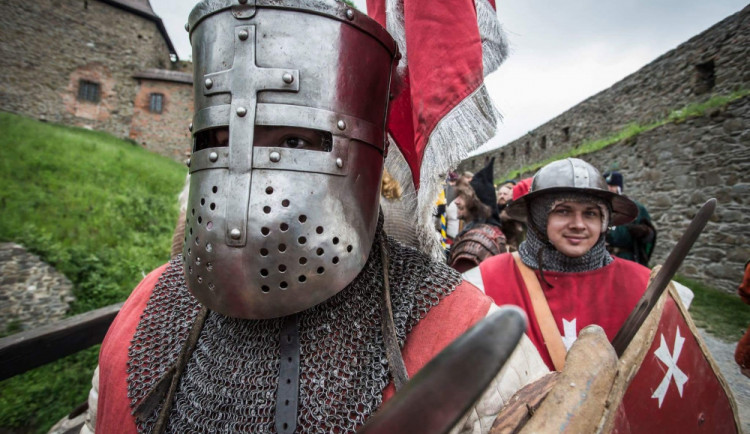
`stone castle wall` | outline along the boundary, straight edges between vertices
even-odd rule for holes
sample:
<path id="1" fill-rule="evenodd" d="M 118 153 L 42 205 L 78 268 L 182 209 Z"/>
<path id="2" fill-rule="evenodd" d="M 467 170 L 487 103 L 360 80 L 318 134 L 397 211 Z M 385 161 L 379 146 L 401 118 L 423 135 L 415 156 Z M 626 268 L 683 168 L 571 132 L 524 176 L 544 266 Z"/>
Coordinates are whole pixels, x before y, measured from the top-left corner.
<path id="1" fill-rule="evenodd" d="M 484 166 L 491 156 L 496 156 L 494 173 L 499 176 L 526 165 L 549 158 L 572 149 L 588 140 L 604 138 L 632 123 L 644 125 L 667 117 L 669 113 L 691 103 L 703 101 L 715 94 L 727 94 L 750 86 L 750 12 L 750 5 L 677 47 L 609 88 L 589 98 L 524 136 L 496 150 L 467 159 L 459 166 L 463 170 L 477 170 Z"/>
<path id="2" fill-rule="evenodd" d="M 74 300 L 72 283 L 63 275 L 52 267 L 44 262 L 37 256 L 26 251 L 22 246 L 12 243 L 0 243 L 0 330 L 2 334 L 32 329 L 58 321 L 64 318 L 70 303 Z"/>
<path id="3" fill-rule="evenodd" d="M 148 80 L 140 80 L 134 102 L 134 112 L 130 130 L 129 137 L 149 150 L 178 161 L 183 162 L 189 157 L 191 138 L 191 134 L 188 128 L 193 112 L 193 97 L 191 84 L 178 83 Z M 150 97 L 151 93 L 160 93 L 164 96 L 163 111 L 159 114 L 149 112 Z"/>
<path id="4" fill-rule="evenodd" d="M 746 261 L 750 260 L 750 180 L 745 174 L 750 173 L 750 97 L 746 97 L 699 117 L 689 119 L 681 123 L 670 123 L 610 146 L 602 150 L 579 157 L 603 171 L 615 163 L 624 176 L 624 193 L 646 206 L 658 231 L 657 245 L 649 265 L 662 264 L 702 204 L 710 198 L 717 198 L 717 210 L 680 268 L 679 273 L 727 292 L 734 293 L 741 282 Z M 524 173 L 522 177 L 533 176 L 533 173 Z"/>
<path id="5" fill-rule="evenodd" d="M 615 167 L 625 176 L 625 193 L 644 204 L 651 214 L 659 233 L 656 250 L 650 265 L 662 263 L 699 208 L 708 198 L 715 197 L 718 201 L 717 212 L 683 264 L 680 273 L 726 291 L 734 293 L 741 280 L 745 262 L 750 259 L 750 185 L 745 174 L 750 173 L 750 97 L 744 97 L 720 109 L 711 110 L 704 116 L 662 126 L 582 157 L 603 171 Z M 589 140 L 605 138 L 634 122 L 643 125 L 665 118 L 673 111 L 718 94 L 726 94 L 750 88 L 750 6 L 726 19 L 667 53 L 635 73 L 546 123 L 523 137 L 493 151 L 465 160 L 458 169 L 477 171 L 492 157 L 496 157 L 494 171 L 496 179 L 518 168 L 562 154 Z"/>
<path id="6" fill-rule="evenodd" d="M 162 119 L 143 113 L 142 84 L 132 76 L 137 72 L 148 69 L 178 69 L 184 65 L 172 65 L 168 44 L 154 21 L 97 0 L 36 1 L 16 0 L 3 0 L 0 5 L 0 72 L 4 78 L 0 84 L 0 109 L 48 121 L 106 131 L 122 138 L 131 138 L 152 150 L 182 161 L 190 143 L 184 131 L 192 116 L 183 107 L 192 105 L 191 85 L 182 84 L 183 90 L 176 84 L 161 82 L 167 101 Z M 78 94 L 80 79 L 100 83 L 101 97 L 99 103 L 80 100 Z M 144 123 L 148 120 L 154 121 L 152 126 Z"/>

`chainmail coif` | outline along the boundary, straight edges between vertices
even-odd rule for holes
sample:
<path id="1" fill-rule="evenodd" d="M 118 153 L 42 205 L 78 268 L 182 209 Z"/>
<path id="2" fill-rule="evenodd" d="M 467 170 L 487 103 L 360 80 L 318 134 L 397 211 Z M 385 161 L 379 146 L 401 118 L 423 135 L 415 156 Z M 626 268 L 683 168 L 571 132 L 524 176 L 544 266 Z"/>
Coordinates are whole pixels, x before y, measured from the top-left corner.
<path id="1" fill-rule="evenodd" d="M 613 261 L 605 246 L 605 232 L 604 230 L 594 246 L 582 256 L 575 258 L 566 256 L 555 248 L 548 240 L 542 240 L 534 229 L 530 228 L 525 241 L 520 244 L 518 251 L 522 262 L 531 268 L 560 272 L 582 272 L 594 270 L 607 265 Z M 610 213 L 605 202 L 601 199 L 581 193 L 565 192 L 567 193 L 547 194 L 535 198 L 530 205 L 530 225 L 535 225 L 546 239 L 547 235 L 546 231 L 548 215 L 556 204 L 562 201 L 570 201 L 596 204 L 602 208 L 603 216 L 608 222 Z M 540 250 L 542 252 L 541 265 L 538 258 Z"/>
<path id="2" fill-rule="evenodd" d="M 332 298 L 299 314 L 300 352 L 300 381 L 297 432 L 354 432 L 382 404 L 382 391 L 391 380 L 380 325 L 380 300 L 382 289 L 382 262 L 378 246 L 383 236 L 381 219 L 374 244 L 365 267 L 351 284 Z M 166 432 L 273 432 L 279 364 L 279 334 L 283 319 L 247 320 L 232 318 L 210 312 L 193 354 L 180 381 Z M 156 286 L 144 312 L 129 350 L 128 394 L 133 408 L 141 401 L 174 363 L 200 306 L 187 289 L 183 278 L 181 258 L 172 261 Z M 460 275 L 445 265 L 432 262 L 424 255 L 387 237 L 391 297 L 397 338 L 402 347 L 409 331 L 443 297 L 452 292 L 461 280 Z M 137 424 L 139 432 L 152 432 L 159 408 Z"/>

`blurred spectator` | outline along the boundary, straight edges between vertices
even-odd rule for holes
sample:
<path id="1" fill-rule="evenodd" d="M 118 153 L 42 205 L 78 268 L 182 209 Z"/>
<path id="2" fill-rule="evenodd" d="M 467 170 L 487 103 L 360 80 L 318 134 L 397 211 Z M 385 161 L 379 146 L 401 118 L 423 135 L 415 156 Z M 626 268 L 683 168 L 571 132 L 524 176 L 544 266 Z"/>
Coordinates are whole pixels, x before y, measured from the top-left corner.
<path id="1" fill-rule="evenodd" d="M 615 227 L 607 233 L 606 241 L 608 250 L 614 255 L 621 258 L 637 262 L 647 267 L 656 243 L 656 236 L 657 232 L 645 207 L 640 203 L 634 200 L 639 212 L 637 218 L 627 225 Z M 624 188 L 624 180 L 622 174 L 616 171 L 604 172 L 604 176 L 610 191 L 619 194 L 623 194 Z"/>
<path id="2" fill-rule="evenodd" d="M 533 178 L 529 177 L 520 180 L 513 188 L 513 200 L 516 200 L 528 193 L 530 189 Z"/>
<path id="3" fill-rule="evenodd" d="M 735 361 L 739 366 L 741 371 L 745 376 L 750 377 L 750 327 L 738 343 L 735 353 Z M 738 289 L 738 293 L 743 301 L 748 304 L 750 304 L 750 260 L 745 265 L 745 271 L 743 280 Z"/>
<path id="4" fill-rule="evenodd" d="M 506 182 L 498 187 L 496 192 L 497 198 L 497 204 L 499 211 L 502 211 L 513 198 L 513 192 L 514 184 L 511 182 Z"/>
<path id="5" fill-rule="evenodd" d="M 496 254 L 507 252 L 505 236 L 502 231 L 492 179 L 492 166 L 494 162 L 494 157 L 488 165 L 475 175 L 468 185 L 464 184 L 460 181 L 457 190 L 456 204 L 459 218 L 465 221 L 463 229 L 456 237 L 450 251 L 449 265 L 461 273 L 476 266 L 485 259 Z"/>

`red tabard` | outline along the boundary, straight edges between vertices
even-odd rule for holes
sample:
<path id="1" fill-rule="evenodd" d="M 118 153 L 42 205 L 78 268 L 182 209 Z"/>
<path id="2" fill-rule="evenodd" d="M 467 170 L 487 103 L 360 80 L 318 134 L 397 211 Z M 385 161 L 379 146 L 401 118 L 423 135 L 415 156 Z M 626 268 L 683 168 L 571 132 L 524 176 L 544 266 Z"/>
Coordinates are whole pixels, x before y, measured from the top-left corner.
<path id="1" fill-rule="evenodd" d="M 581 330 L 588 325 L 596 324 L 602 327 L 610 341 L 612 340 L 646 289 L 650 273 L 648 268 L 631 261 L 615 258 L 611 264 L 593 271 L 577 273 L 569 273 L 545 271 L 544 276 L 553 287 L 549 287 L 541 278 L 537 270 L 536 274 L 567 349 Z M 511 254 L 501 254 L 488 259 L 479 265 L 486 293 L 500 306 L 507 304 L 520 306 L 527 314 L 529 319 L 527 334 L 536 347 L 549 369 L 555 370 L 535 317 L 528 293 L 519 270 L 515 264 Z"/>
<path id="2" fill-rule="evenodd" d="M 127 394 L 127 369 L 128 349 L 143 311 L 158 279 L 165 269 L 166 265 L 152 272 L 136 287 L 115 319 L 102 344 L 99 359 L 100 370 L 98 407 L 96 432 L 109 433 L 136 433 L 135 419 L 131 414 L 130 404 Z M 431 309 L 409 334 L 402 352 L 407 371 L 411 377 L 439 352 L 474 324 L 485 317 L 492 302 L 470 283 L 463 282 L 452 293 Z M 384 403 L 394 394 L 394 388 L 391 382 L 383 392 Z"/>

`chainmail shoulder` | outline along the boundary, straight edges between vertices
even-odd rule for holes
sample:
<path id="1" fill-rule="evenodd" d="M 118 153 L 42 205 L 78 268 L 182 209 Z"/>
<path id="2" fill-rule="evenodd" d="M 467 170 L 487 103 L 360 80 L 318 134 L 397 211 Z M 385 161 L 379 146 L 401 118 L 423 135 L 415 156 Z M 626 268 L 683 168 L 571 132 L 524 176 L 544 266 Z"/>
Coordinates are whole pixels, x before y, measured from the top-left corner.
<path id="1" fill-rule="evenodd" d="M 382 391 L 390 381 L 387 359 L 381 334 L 380 299 L 383 287 L 380 240 L 385 238 L 389 259 L 390 290 L 397 338 L 402 347 L 409 332 L 441 299 L 452 292 L 461 280 L 460 275 L 445 265 L 434 262 L 421 253 L 385 236 L 380 227 L 366 265 L 354 281 L 332 298 L 299 314 L 300 362 L 299 400 L 297 423 L 297 432 L 353 432 L 382 404 Z M 180 381 L 167 428 L 167 432 L 273 432 L 279 365 L 279 336 L 283 318 L 264 320 L 242 320 L 210 312 L 192 356 Z M 144 312 L 129 350 L 128 394 L 133 408 L 143 399 L 175 362 L 200 306 L 186 288 L 180 258 L 176 258 L 169 266 L 156 286 Z M 151 432 L 158 416 L 158 407 L 152 414 L 137 420 L 138 432 Z"/>

